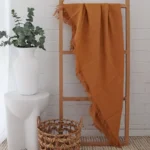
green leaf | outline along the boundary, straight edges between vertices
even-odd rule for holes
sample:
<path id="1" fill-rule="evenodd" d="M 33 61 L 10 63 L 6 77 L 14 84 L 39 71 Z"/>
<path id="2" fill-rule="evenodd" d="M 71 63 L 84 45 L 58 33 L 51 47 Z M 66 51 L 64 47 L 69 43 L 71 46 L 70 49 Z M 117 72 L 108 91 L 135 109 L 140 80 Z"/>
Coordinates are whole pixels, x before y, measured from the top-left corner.
<path id="1" fill-rule="evenodd" d="M 24 35 L 27 36 L 31 36 L 32 34 L 30 30 L 31 29 L 25 28 L 24 29 Z"/>
<path id="2" fill-rule="evenodd" d="M 8 37 L 5 31 L 0 31 L 0 39 L 4 37 L 8 38 L 8 40 L 0 42 L 0 46 L 13 45 L 19 47 L 38 47 L 44 50 L 45 50 L 44 46 L 45 40 L 46 38 L 44 34 L 44 30 L 40 27 L 38 26 L 34 26 L 33 23 L 34 12 L 34 8 L 28 8 L 28 12 L 26 22 L 23 24 L 21 21 L 21 17 L 19 17 L 17 13 L 16 13 L 14 9 L 11 10 L 12 16 L 14 19 L 15 25 L 12 29 L 14 33 L 15 34 L 9 37 Z"/>
<path id="3" fill-rule="evenodd" d="M 19 23 L 16 25 L 20 25 L 21 23 L 21 18 L 19 17 L 18 16 L 14 9 L 12 9 L 11 14 L 12 12 L 12 17 L 16 20 L 14 21 Z"/>
<path id="4" fill-rule="evenodd" d="M 15 10 L 13 8 L 11 12 L 12 12 L 13 15 L 15 12 Z"/>
<path id="5" fill-rule="evenodd" d="M 5 47 L 7 45 L 9 45 L 9 41 L 2 41 L 0 45 L 0 46 L 4 46 Z"/>
<path id="6" fill-rule="evenodd" d="M 40 49 L 46 50 L 44 47 L 44 45 L 40 45 L 39 48 L 42 48 Z"/>
<path id="7" fill-rule="evenodd" d="M 14 28 L 13 29 L 14 33 L 18 36 L 19 35 L 24 34 L 23 29 L 23 27 L 17 26 Z"/>
<path id="8" fill-rule="evenodd" d="M 22 20 L 15 20 L 15 22 L 20 22 Z"/>
<path id="9" fill-rule="evenodd" d="M 31 14 L 29 15 L 34 16 L 34 10 L 36 9 L 32 8 L 28 8 L 28 14 Z"/>
<path id="10" fill-rule="evenodd" d="M 18 46 L 23 47 L 25 47 L 26 44 L 24 40 L 18 39 Z"/>
<path id="11" fill-rule="evenodd" d="M 11 45 L 13 40 L 17 40 L 17 36 L 16 36 L 9 37 L 9 38 L 8 42 L 9 40 L 9 45 Z M 12 40 L 12 41 L 11 42 L 11 40 Z"/>
<path id="12" fill-rule="evenodd" d="M 45 41 L 45 36 L 41 37 L 40 36 L 39 42 L 43 44 Z"/>
<path id="13" fill-rule="evenodd" d="M 25 29 L 34 30 L 34 27 L 32 23 L 30 22 L 26 22 L 24 25 L 24 27 Z"/>
<path id="14" fill-rule="evenodd" d="M 31 22 L 33 22 L 33 18 L 28 18 L 30 19 L 26 19 L 26 21 Z"/>
<path id="15" fill-rule="evenodd" d="M 4 46 L 8 45 L 8 41 L 5 41 L 4 44 Z"/>
<path id="16" fill-rule="evenodd" d="M 36 35 L 39 35 L 44 36 L 44 30 L 38 26 L 37 25 L 35 32 Z"/>
<path id="17" fill-rule="evenodd" d="M 28 22 L 33 22 L 34 10 L 34 8 L 28 8 L 28 13 L 27 17 L 29 17 L 25 20 Z"/>
<path id="18" fill-rule="evenodd" d="M 8 38 L 7 37 L 6 31 L 0 31 L 0 39 L 4 37 Z"/>
<path id="19" fill-rule="evenodd" d="M 43 36 L 39 38 L 39 48 L 43 48 L 41 49 L 45 50 L 44 45 L 46 37 L 44 36 Z"/>
<path id="20" fill-rule="evenodd" d="M 12 43 L 14 46 L 18 47 L 18 41 L 17 40 L 13 40 Z"/>

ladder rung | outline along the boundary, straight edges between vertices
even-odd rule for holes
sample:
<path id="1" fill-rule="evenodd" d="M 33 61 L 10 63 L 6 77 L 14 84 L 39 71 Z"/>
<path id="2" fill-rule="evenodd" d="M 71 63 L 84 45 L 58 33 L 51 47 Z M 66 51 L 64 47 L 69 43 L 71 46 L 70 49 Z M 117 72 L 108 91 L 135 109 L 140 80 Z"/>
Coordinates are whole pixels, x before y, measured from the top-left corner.
<path id="1" fill-rule="evenodd" d="M 63 101 L 89 101 L 90 99 L 91 98 L 85 97 L 63 97 Z M 124 97 L 123 99 L 125 102 L 126 98 L 126 97 Z"/>
<path id="2" fill-rule="evenodd" d="M 125 4 L 121 4 L 122 9 L 123 8 L 127 8 L 127 5 Z M 59 3 L 62 4 L 64 2 Z"/>
<path id="3" fill-rule="evenodd" d="M 63 54 L 74 54 L 73 51 L 63 51 Z M 124 54 L 127 54 L 127 50 L 126 51 L 125 49 Z"/>
<path id="4" fill-rule="evenodd" d="M 87 97 L 63 97 L 63 101 L 88 101 L 91 100 Z"/>

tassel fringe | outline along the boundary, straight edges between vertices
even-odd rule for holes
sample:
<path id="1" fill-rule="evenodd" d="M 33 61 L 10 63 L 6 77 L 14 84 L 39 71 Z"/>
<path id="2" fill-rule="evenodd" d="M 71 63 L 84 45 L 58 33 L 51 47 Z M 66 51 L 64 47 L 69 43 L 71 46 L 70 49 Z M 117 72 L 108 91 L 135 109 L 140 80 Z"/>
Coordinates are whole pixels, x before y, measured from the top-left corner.
<path id="1" fill-rule="evenodd" d="M 58 19 L 60 19 L 60 13 L 62 10 L 63 14 L 63 18 L 62 18 L 64 23 L 67 24 L 72 27 L 72 38 L 70 44 L 70 50 L 72 50 L 73 52 L 75 45 L 75 39 L 74 39 L 76 31 L 76 26 L 72 23 L 71 19 L 65 9 L 63 5 L 65 4 L 60 4 L 62 5 L 58 5 L 54 14 L 54 16 Z"/>

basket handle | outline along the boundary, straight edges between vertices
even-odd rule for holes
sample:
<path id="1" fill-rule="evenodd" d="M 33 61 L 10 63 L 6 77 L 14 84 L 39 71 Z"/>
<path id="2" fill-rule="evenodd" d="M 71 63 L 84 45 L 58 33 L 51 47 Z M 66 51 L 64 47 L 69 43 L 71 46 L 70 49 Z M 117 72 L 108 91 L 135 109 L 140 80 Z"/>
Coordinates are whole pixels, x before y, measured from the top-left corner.
<path id="1" fill-rule="evenodd" d="M 37 127 L 39 127 L 41 123 L 41 119 L 39 115 L 37 118 Z"/>

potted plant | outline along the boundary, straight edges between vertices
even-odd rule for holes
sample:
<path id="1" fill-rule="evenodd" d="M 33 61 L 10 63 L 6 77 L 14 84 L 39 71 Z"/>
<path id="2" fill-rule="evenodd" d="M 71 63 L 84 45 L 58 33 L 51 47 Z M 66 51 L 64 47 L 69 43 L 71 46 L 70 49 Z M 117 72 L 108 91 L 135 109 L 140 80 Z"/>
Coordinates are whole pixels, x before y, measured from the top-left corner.
<path id="1" fill-rule="evenodd" d="M 12 30 L 14 34 L 13 36 L 8 36 L 6 32 L 4 31 L 0 31 L 0 39 L 4 38 L 6 40 L 1 42 L 0 46 L 12 45 L 15 46 L 19 53 L 18 57 L 14 63 L 13 67 L 14 69 L 14 73 L 16 80 L 17 90 L 18 90 L 20 94 L 26 95 L 30 95 L 35 94 L 38 92 L 38 85 L 39 67 L 38 62 L 34 56 L 34 52 L 36 48 L 39 48 L 45 50 L 44 46 L 45 40 L 46 39 L 44 31 L 41 27 L 33 25 L 34 9 L 35 8 L 28 8 L 28 12 L 26 21 L 23 24 L 21 19 L 13 9 L 12 12 L 12 18 L 13 16 L 15 22 L 15 26 Z"/>

